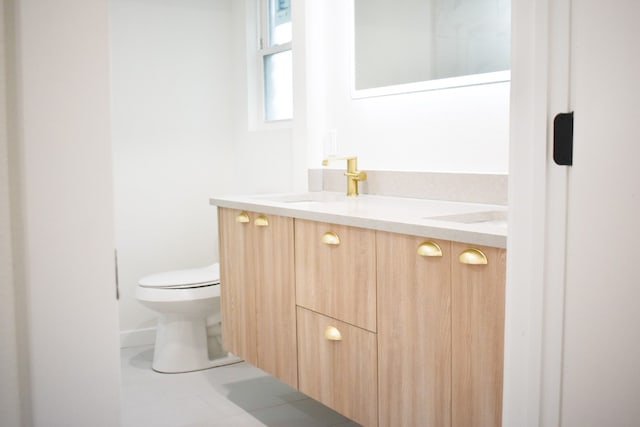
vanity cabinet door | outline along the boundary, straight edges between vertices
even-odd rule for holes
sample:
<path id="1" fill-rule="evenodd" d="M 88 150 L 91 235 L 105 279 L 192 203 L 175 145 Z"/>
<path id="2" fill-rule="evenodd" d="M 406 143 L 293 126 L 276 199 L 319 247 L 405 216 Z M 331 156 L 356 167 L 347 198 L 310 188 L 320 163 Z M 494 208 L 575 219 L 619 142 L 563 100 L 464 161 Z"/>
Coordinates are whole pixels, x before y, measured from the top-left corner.
<path id="1" fill-rule="evenodd" d="M 451 426 L 451 275 L 450 268 L 451 254 L 451 242 L 377 231 L 378 320 L 379 426 L 405 426 L 444 427 Z"/>
<path id="2" fill-rule="evenodd" d="M 298 305 L 371 331 L 376 332 L 376 271 L 375 248 L 375 231 L 366 229 L 304 220 L 295 220 L 295 248 L 296 300 Z"/>
<path id="3" fill-rule="evenodd" d="M 506 250 L 497 248 L 473 246 L 460 243 L 452 243 L 452 252 L 452 426 L 500 426 L 502 410 L 503 350 L 506 259 Z"/>
<path id="4" fill-rule="evenodd" d="M 299 390 L 304 393 L 360 424 L 366 427 L 377 426 L 377 367 L 376 334 L 303 308 L 298 306 L 298 350 L 300 375 L 299 380 Z"/>
<path id="5" fill-rule="evenodd" d="M 225 348 L 253 365 L 257 365 L 256 320 L 256 295 L 253 265 L 253 254 L 251 242 L 253 229 L 248 213 L 219 207 L 218 212 L 219 238 L 221 312 L 222 310 L 222 330 L 223 344 Z"/>
<path id="6" fill-rule="evenodd" d="M 218 208 L 220 252 L 222 324 L 225 348 L 254 365 L 266 371 L 292 386 L 297 387 L 296 325 L 293 251 L 293 219 L 223 208 Z"/>
<path id="7" fill-rule="evenodd" d="M 298 387 L 297 374 L 296 327 L 294 256 L 294 227 L 292 218 L 270 215 L 258 215 L 254 221 L 254 233 L 252 242 L 254 254 L 253 268 L 256 286 L 256 304 L 258 367 L 294 387 Z"/>

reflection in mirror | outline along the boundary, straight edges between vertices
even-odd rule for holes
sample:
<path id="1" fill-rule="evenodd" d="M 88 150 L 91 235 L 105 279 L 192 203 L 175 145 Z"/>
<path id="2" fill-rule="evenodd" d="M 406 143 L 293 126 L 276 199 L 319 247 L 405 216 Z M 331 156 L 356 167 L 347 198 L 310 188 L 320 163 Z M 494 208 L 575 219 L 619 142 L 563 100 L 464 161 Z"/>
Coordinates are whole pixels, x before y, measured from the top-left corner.
<path id="1" fill-rule="evenodd" d="M 392 2 L 380 0 L 354 0 L 355 89 L 360 90 L 434 80 L 491 73 L 510 70 L 510 0 L 396 0 Z"/>

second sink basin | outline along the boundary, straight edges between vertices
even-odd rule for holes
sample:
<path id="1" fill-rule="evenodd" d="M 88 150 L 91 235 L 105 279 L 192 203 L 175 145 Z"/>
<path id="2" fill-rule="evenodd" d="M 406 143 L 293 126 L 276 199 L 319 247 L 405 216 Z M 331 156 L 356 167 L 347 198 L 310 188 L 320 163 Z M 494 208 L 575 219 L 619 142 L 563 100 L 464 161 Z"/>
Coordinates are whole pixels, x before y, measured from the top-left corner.
<path id="1" fill-rule="evenodd" d="M 483 211 L 479 212 L 430 217 L 424 217 L 424 219 L 452 222 L 467 224 L 477 224 L 490 225 L 502 227 L 507 227 L 507 211 Z"/>

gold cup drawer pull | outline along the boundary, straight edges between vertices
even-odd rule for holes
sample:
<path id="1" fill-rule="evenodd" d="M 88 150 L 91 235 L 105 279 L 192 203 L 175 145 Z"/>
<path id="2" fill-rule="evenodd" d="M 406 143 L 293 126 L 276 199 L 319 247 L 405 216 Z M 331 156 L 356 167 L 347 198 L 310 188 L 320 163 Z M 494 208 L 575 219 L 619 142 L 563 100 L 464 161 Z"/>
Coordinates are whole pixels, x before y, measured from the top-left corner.
<path id="1" fill-rule="evenodd" d="M 254 221 L 254 225 L 260 227 L 267 227 L 269 224 L 268 218 L 267 217 L 263 215 L 259 215 Z"/>
<path id="2" fill-rule="evenodd" d="M 419 256 L 428 257 L 442 257 L 443 255 L 442 251 L 440 247 L 437 243 L 430 241 L 425 241 L 418 246 L 417 253 Z"/>
<path id="3" fill-rule="evenodd" d="M 340 331 L 334 326 L 327 326 L 324 332 L 324 336 L 327 340 L 332 341 L 341 341 L 342 337 Z"/>
<path id="4" fill-rule="evenodd" d="M 249 215 L 245 210 L 237 215 L 235 220 L 236 220 L 237 223 L 249 223 L 250 221 Z"/>
<path id="5" fill-rule="evenodd" d="M 340 239 L 338 235 L 334 232 L 330 231 L 324 233 L 321 239 L 321 242 L 328 245 L 339 245 L 340 243 Z"/>
<path id="6" fill-rule="evenodd" d="M 472 265 L 484 265 L 489 264 L 486 255 L 481 251 L 477 249 L 471 248 L 460 253 L 459 258 L 460 263 Z"/>

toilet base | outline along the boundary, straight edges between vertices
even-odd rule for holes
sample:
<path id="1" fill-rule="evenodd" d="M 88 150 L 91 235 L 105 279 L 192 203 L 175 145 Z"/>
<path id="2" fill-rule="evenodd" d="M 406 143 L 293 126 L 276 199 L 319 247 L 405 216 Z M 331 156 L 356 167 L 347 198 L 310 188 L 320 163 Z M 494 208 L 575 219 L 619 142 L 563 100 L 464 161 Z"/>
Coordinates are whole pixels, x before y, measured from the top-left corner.
<path id="1" fill-rule="evenodd" d="M 164 314 L 159 317 L 158 322 L 152 367 L 153 370 L 162 373 L 179 373 L 195 371 L 242 362 L 240 358 L 228 352 L 221 352 L 220 356 L 209 360 L 209 356 L 206 317 L 187 314 Z"/>

